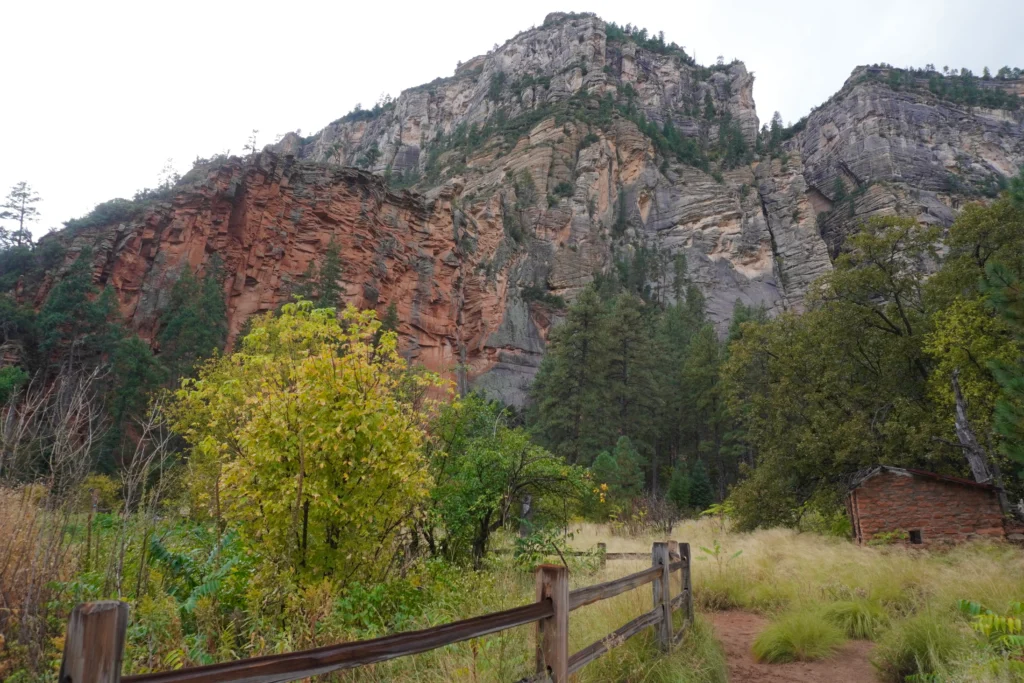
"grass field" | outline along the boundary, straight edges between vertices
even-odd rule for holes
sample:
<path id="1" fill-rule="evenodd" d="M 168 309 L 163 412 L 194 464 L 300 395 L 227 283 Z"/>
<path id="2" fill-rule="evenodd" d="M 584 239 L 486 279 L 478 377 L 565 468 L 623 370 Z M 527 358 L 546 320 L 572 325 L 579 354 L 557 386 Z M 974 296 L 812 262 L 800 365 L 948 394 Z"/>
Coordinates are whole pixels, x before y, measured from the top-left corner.
<path id="1" fill-rule="evenodd" d="M 697 620 L 684 645 L 666 657 L 659 654 L 652 633 L 644 633 L 583 669 L 579 681 L 639 681 L 716 682 L 726 680 L 724 656 L 701 612 L 738 608 L 760 613 L 775 621 L 780 635 L 765 646 L 774 659 L 826 656 L 831 647 L 813 640 L 823 619 L 847 637 L 875 640 L 874 661 L 882 681 L 1023 681 L 1022 649 L 1016 639 L 978 634 L 959 602 L 965 599 L 999 614 L 1009 614 L 1024 597 L 1024 551 L 1004 544 L 973 544 L 938 553 L 895 547 L 858 547 L 843 539 L 779 529 L 737 534 L 717 519 L 678 523 L 668 538 L 691 543 Z M 477 572 L 428 561 L 390 584 L 346 589 L 328 579 L 299 587 L 288 578 L 242 563 L 198 599 L 188 603 L 168 566 L 150 561 L 143 566 L 130 550 L 125 557 L 123 598 L 130 603 L 132 616 L 125 659 L 126 674 L 290 651 L 433 626 L 524 604 L 534 599 L 533 572 L 516 566 L 510 555 L 491 555 L 484 571 Z M 115 549 L 97 523 L 91 571 L 83 570 L 81 525 L 71 519 L 66 554 L 48 585 L 50 592 L 38 631 L 35 674 L 25 667 L 32 654 L 16 630 L 27 626 L 14 605 L 7 613 L 6 641 L 0 644 L 0 678 L 15 682 L 51 680 L 59 665 L 63 624 L 75 602 L 111 596 L 105 581 Z M 423 654 L 340 674 L 334 679 L 349 681 L 515 681 L 533 672 L 533 627 L 524 627 Z M 570 621 L 570 648 L 577 651 L 651 608 L 651 589 L 647 586 L 574 612 Z M 610 552 L 649 552 L 653 541 L 666 540 L 663 535 L 621 536 L 605 525 L 581 524 L 572 528 L 572 547 L 590 550 L 603 541 Z M 570 558 L 571 588 L 593 584 L 650 567 L 648 560 L 609 561 L 603 569 L 593 557 Z M 188 553 L 198 567 L 210 552 L 202 528 L 188 528 L 155 529 L 169 549 Z M 26 539 L 0 530 L 0 570 L 28 548 Z M 17 595 L 17 573 L 0 573 L 6 595 Z"/>

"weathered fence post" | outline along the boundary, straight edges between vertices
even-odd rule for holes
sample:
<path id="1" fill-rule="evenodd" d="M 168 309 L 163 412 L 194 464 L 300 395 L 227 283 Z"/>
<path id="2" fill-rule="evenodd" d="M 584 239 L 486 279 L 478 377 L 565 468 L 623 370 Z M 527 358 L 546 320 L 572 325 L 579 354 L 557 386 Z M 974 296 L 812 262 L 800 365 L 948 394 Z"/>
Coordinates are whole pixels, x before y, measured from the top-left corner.
<path id="1" fill-rule="evenodd" d="M 99 601 L 77 605 L 70 616 L 65 641 L 62 663 L 58 683 L 119 683 L 128 617 L 128 604 L 117 601 Z"/>
<path id="2" fill-rule="evenodd" d="M 569 582 L 568 569 L 562 565 L 539 565 L 536 570 L 536 596 L 538 601 L 550 598 L 554 609 L 554 616 L 536 622 L 536 669 L 538 674 L 545 675 L 554 683 L 567 683 L 569 651 L 568 636 L 569 601 Z"/>
<path id="3" fill-rule="evenodd" d="M 606 564 L 607 547 L 606 543 L 600 542 L 597 545 L 597 550 L 599 554 L 600 560 L 600 568 L 605 568 Z"/>
<path id="4" fill-rule="evenodd" d="M 652 549 L 652 566 L 662 566 L 661 576 L 652 582 L 653 604 L 655 609 L 661 608 L 662 612 L 662 618 L 657 628 L 659 646 L 663 651 L 667 651 L 671 648 L 672 628 L 671 597 L 669 564 L 670 560 L 668 543 L 663 542 L 654 542 Z"/>
<path id="5" fill-rule="evenodd" d="M 685 608 L 686 619 L 692 624 L 694 617 L 691 566 L 692 564 L 690 543 L 680 543 L 680 553 L 684 566 L 682 570 L 682 590 L 686 591 Z"/>

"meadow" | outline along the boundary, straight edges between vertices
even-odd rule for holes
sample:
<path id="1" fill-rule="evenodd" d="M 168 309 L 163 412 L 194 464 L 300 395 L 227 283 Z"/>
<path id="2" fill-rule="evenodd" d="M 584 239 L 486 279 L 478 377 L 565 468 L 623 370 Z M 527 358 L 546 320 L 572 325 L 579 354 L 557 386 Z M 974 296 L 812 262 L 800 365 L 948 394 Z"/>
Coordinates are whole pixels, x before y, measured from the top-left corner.
<path id="1" fill-rule="evenodd" d="M 304 583 L 261 566 L 243 551 L 231 534 L 178 519 L 112 514 L 73 513 L 63 522 L 63 534 L 50 533 L 54 520 L 32 500 L 31 490 L 5 491 L 0 496 L 0 583 L 4 599 L 4 642 L 0 651 L 0 677 L 15 682 L 50 680 L 58 669 L 66 618 L 76 602 L 119 596 L 132 607 L 124 672 L 137 673 L 301 649 L 427 627 L 525 604 L 533 599 L 533 557 L 491 553 L 480 571 L 431 560 L 413 561 L 384 583 L 343 585 L 332 579 Z M 744 609 L 772 619 L 765 658 L 828 657 L 838 639 L 863 638 L 876 642 L 872 656 L 880 681 L 1022 681 L 1021 642 L 998 632 L 981 633 L 969 608 L 1010 615 L 1024 596 L 1024 551 L 1006 544 L 973 544 L 935 553 L 899 547 L 859 547 L 842 538 L 786 529 L 736 533 L 725 518 L 705 518 L 677 523 L 668 538 L 691 543 L 697 620 L 682 646 L 662 657 L 650 632 L 619 646 L 580 673 L 579 681 L 672 681 L 687 683 L 726 681 L 726 662 L 705 615 L 716 610 Z M 333 681 L 511 681 L 530 675 L 533 664 L 532 628 L 524 627 L 435 651 L 335 675 Z M 574 612 L 570 630 L 571 650 L 579 649 L 650 609 L 651 592 L 645 587 Z M 647 552 L 662 533 L 631 533 L 607 525 L 571 524 L 568 545 L 586 551 L 603 541 L 609 552 Z M 572 588 L 605 581 L 650 566 L 644 560 L 612 560 L 602 568 L 596 556 L 568 556 Z M 512 537 L 500 534 L 494 547 L 513 548 Z"/>

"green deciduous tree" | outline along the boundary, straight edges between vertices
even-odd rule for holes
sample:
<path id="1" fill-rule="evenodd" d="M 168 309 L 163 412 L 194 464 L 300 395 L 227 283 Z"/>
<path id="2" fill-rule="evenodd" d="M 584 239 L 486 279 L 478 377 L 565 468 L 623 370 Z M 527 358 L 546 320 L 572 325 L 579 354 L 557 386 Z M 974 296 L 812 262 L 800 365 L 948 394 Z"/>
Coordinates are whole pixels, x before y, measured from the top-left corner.
<path id="1" fill-rule="evenodd" d="M 237 352 L 211 361 L 179 390 L 172 410 L 175 426 L 191 446 L 190 466 L 194 505 L 228 525 L 237 527 L 252 550 L 283 567 L 301 574 L 365 577 L 379 576 L 390 558 L 401 526 L 410 521 L 414 507 L 426 498 L 430 479 L 423 453 L 422 414 L 408 399 L 406 365 L 397 352 L 395 334 L 386 334 L 375 348 L 372 341 L 379 324 L 373 311 L 346 310 L 340 323 L 332 309 L 314 309 L 309 301 L 284 306 L 280 315 L 259 318 Z M 420 374 L 413 379 L 420 384 L 436 384 L 434 377 Z"/>
<path id="2" fill-rule="evenodd" d="M 538 506 L 548 499 L 561 504 L 564 500 L 580 498 L 586 488 L 583 469 L 568 465 L 565 460 L 532 443 L 528 431 L 508 425 L 506 412 L 498 405 L 472 395 L 443 408 L 431 426 L 430 469 L 435 485 L 431 493 L 430 513 L 424 531 L 431 552 L 455 560 L 472 558 L 474 565 L 479 566 L 493 532 L 515 521 L 523 496 L 530 495 Z"/>

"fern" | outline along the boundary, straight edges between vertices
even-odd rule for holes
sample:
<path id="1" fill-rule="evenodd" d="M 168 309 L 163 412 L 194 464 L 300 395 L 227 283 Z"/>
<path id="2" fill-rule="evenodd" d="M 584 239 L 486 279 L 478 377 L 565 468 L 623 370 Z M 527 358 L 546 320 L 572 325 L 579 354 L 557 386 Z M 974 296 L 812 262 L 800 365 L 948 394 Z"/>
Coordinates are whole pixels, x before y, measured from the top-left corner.
<path id="1" fill-rule="evenodd" d="M 1004 615 L 997 614 L 980 603 L 972 601 L 961 600 L 957 603 L 960 611 L 971 618 L 971 626 L 973 630 L 983 636 L 991 645 L 1004 654 L 1015 655 L 1024 654 L 1024 619 L 1017 615 L 1024 614 L 1024 605 L 1020 602 L 1013 602 L 1009 605 L 1008 614 Z"/>

